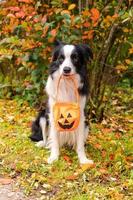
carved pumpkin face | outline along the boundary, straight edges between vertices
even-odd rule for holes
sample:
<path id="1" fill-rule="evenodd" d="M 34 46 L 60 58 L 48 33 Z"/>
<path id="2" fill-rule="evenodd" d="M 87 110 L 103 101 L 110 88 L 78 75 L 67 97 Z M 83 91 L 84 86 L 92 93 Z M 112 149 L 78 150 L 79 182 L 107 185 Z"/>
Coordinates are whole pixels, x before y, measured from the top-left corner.
<path id="1" fill-rule="evenodd" d="M 80 111 L 79 107 L 77 103 L 56 103 L 54 106 L 54 119 L 57 130 L 62 131 L 72 131 L 76 129 L 78 127 L 80 118 Z"/>
<path id="2" fill-rule="evenodd" d="M 74 120 L 71 114 L 69 112 L 66 117 L 66 114 L 64 118 L 63 114 L 62 113 L 58 121 L 59 126 L 64 129 L 71 129 L 72 128 L 74 124 Z"/>

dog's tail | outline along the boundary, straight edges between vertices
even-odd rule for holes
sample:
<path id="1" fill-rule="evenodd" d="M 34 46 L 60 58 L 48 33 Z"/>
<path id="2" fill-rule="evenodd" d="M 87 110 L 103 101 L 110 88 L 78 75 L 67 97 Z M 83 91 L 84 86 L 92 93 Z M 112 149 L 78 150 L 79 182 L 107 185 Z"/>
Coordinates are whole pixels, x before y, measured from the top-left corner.
<path id="1" fill-rule="evenodd" d="M 31 131 L 32 129 L 32 133 L 29 137 L 32 141 L 37 142 L 43 140 L 43 137 L 42 128 L 40 124 L 40 122 L 42 118 L 46 118 L 46 110 L 45 109 L 40 112 L 35 120 L 34 122 L 33 120 Z"/>

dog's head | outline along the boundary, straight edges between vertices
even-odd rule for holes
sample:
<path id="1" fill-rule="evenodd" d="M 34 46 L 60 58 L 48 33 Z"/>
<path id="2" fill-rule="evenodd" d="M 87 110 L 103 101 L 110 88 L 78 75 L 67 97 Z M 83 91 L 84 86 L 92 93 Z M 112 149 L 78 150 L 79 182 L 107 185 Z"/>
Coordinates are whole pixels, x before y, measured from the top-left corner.
<path id="1" fill-rule="evenodd" d="M 66 76 L 74 74 L 79 74 L 86 73 L 87 63 L 89 60 L 93 58 L 93 55 L 91 50 L 90 47 L 84 44 L 74 45 L 69 44 L 65 44 L 59 41 L 56 41 L 55 44 L 55 48 L 53 52 L 52 61 L 52 63 L 50 67 L 50 74 L 53 74 L 54 72 L 58 72 L 59 75 L 64 75 Z"/>

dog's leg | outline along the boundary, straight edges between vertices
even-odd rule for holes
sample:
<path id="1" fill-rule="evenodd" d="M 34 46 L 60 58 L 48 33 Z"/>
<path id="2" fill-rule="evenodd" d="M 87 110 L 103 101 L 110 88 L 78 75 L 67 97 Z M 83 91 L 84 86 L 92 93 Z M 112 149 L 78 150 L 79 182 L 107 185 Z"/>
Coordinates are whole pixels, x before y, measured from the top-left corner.
<path id="1" fill-rule="evenodd" d="M 46 143 L 46 118 L 45 117 L 41 117 L 40 120 L 40 122 L 39 122 L 42 132 L 43 140 L 42 140 L 38 142 L 37 142 L 36 146 L 39 147 L 45 147 Z"/>
<path id="2" fill-rule="evenodd" d="M 58 132 L 56 131 L 54 125 L 53 127 L 53 123 L 51 123 L 50 132 L 50 143 L 51 141 L 50 146 L 51 150 L 50 157 L 48 159 L 48 163 L 50 164 L 54 162 L 56 160 L 58 160 L 59 154 L 59 147 L 58 136 Z"/>
<path id="3" fill-rule="evenodd" d="M 77 139 L 76 137 L 77 141 L 77 149 L 76 149 L 78 156 L 80 164 L 88 164 L 86 163 L 90 164 L 93 164 L 93 161 L 89 159 L 87 159 L 85 152 L 84 144 L 85 140 L 85 129 L 84 122 L 85 121 L 81 120 L 78 130 L 77 135 Z"/>

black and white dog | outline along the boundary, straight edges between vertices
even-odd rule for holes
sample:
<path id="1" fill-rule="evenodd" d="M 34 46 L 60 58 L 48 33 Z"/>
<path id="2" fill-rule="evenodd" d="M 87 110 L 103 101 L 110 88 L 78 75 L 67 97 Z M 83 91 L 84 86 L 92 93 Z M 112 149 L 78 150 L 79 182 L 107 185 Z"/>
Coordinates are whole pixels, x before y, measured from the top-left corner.
<path id="1" fill-rule="evenodd" d="M 34 141 L 38 141 L 37 146 L 41 147 L 49 145 L 51 152 L 50 156 L 48 159 L 48 163 L 51 163 L 59 158 L 59 149 L 62 145 L 66 144 L 70 145 L 74 147 L 78 155 L 79 161 L 82 164 L 88 163 L 92 164 L 94 161 L 87 159 L 85 152 L 84 145 L 86 139 L 89 131 L 88 127 L 85 122 L 85 115 L 84 111 L 88 93 L 88 89 L 87 66 L 87 62 L 94 57 L 91 50 L 87 45 L 83 44 L 79 45 L 71 45 L 65 44 L 59 41 L 56 41 L 55 48 L 53 52 L 52 62 L 50 66 L 48 79 L 46 86 L 46 90 L 48 97 L 48 104 L 46 109 L 39 113 L 38 117 L 36 119 L 33 123 L 32 128 L 32 135 L 29 137 Z M 69 134 L 68 132 L 61 133 L 57 131 L 54 124 L 53 115 L 53 105 L 55 104 L 57 85 L 60 76 L 62 75 L 66 76 L 75 74 L 76 80 L 78 84 L 78 90 L 80 98 L 80 123 L 77 129 Z M 58 99 L 61 101 L 75 101 L 76 99 L 74 92 L 72 87 L 70 87 L 68 92 L 66 92 L 65 87 L 66 86 L 64 80 L 61 80 L 59 91 Z"/>

